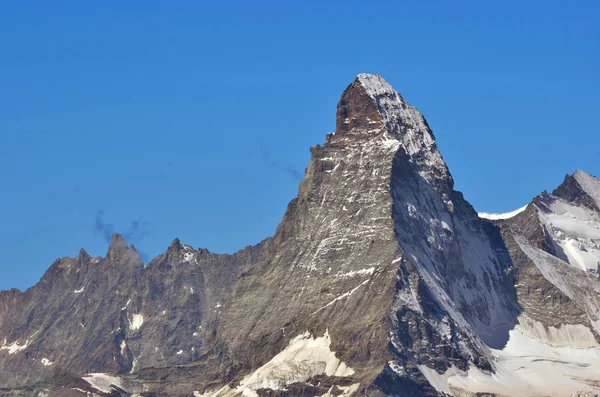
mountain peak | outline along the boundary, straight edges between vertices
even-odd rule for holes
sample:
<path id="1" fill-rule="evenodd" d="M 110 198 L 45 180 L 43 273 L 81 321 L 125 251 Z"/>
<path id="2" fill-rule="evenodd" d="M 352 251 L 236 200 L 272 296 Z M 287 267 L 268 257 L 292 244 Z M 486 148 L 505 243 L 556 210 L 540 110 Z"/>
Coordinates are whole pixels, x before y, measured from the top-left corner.
<path id="1" fill-rule="evenodd" d="M 110 247 L 126 246 L 126 243 L 122 235 L 118 233 L 114 233 L 111 238 Z"/>
<path id="2" fill-rule="evenodd" d="M 573 174 L 573 177 L 581 187 L 583 191 L 587 193 L 595 203 L 596 207 L 600 209 L 600 179 L 588 173 L 578 170 Z"/>
<path id="3" fill-rule="evenodd" d="M 398 94 L 388 82 L 384 78 L 377 74 L 372 74 L 362 73 L 357 76 L 356 81 L 362 85 L 365 89 L 368 94 L 374 99 L 379 96 L 387 95 L 390 96 L 394 96 Z"/>
<path id="4" fill-rule="evenodd" d="M 180 238 L 175 238 L 170 244 L 166 252 L 167 256 L 168 255 L 180 254 L 184 250 L 184 246 L 179 239 Z"/>
<path id="5" fill-rule="evenodd" d="M 179 250 L 182 248 L 182 244 L 179 238 L 175 238 L 171 243 L 170 242 L 169 249 L 174 249 Z"/>
<path id="6" fill-rule="evenodd" d="M 116 233 L 112 235 L 110 244 L 109 245 L 106 256 L 107 259 L 112 262 L 118 262 L 124 255 L 128 249 L 126 242 L 121 234 Z"/>
<path id="7" fill-rule="evenodd" d="M 430 182 L 438 180 L 449 181 L 449 187 L 453 188 L 453 182 L 446 165 L 437 147 L 434 136 L 425 118 L 416 108 L 412 106 L 380 75 L 362 73 L 358 75 L 355 80 L 343 93 L 339 103 L 337 112 L 336 133 L 342 136 L 354 136 L 364 138 L 381 140 L 384 145 L 397 140 L 410 158 L 410 162 L 417 166 L 417 170 L 421 176 Z"/>
<path id="8" fill-rule="evenodd" d="M 580 204 L 592 209 L 600 211 L 600 179 L 581 170 L 577 170 L 571 175 L 567 174 L 560 186 L 555 189 L 552 193 L 555 196 L 562 198 L 575 204 Z"/>

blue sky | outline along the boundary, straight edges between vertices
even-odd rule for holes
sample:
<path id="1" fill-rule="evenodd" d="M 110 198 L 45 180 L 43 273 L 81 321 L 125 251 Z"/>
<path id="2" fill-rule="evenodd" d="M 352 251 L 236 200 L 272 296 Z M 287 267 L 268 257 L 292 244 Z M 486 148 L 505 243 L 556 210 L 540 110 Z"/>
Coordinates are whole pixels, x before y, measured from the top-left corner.
<path id="1" fill-rule="evenodd" d="M 478 1 L 380 1 L 373 4 L 351 0 L 342 2 L 200 2 L 196 1 L 162 2 L 6 2 L 0 13 L 0 247 L 0 289 L 33 286 L 56 257 L 75 256 L 82 246 L 92 255 L 104 255 L 107 245 L 101 230 L 126 233 L 148 260 L 162 252 L 175 237 L 195 247 L 205 247 L 214 252 L 233 252 L 273 234 L 289 200 L 296 195 L 299 176 L 309 161 L 309 146 L 324 143 L 325 134 L 335 128 L 335 106 L 344 88 L 361 72 L 381 74 L 427 117 L 457 186 L 478 211 L 509 211 L 528 203 L 534 195 L 557 186 L 565 175 L 579 168 L 600 176 L 600 131 L 596 122 L 600 105 L 600 1 L 527 1 L 482 2 Z"/>

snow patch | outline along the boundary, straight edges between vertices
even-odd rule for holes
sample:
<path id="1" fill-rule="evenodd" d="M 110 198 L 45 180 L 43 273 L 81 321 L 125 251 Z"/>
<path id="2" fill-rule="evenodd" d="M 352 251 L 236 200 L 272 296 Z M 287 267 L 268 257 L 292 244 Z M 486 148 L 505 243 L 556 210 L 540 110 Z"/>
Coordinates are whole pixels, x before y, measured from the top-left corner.
<path id="1" fill-rule="evenodd" d="M 76 294 L 82 293 L 84 291 L 85 287 L 80 287 L 82 288 L 72 291 Z"/>
<path id="2" fill-rule="evenodd" d="M 425 377 L 432 387 L 436 389 L 436 391 L 448 394 L 449 395 L 454 395 L 450 389 L 448 382 L 449 377 L 457 372 L 456 367 L 452 367 L 447 370 L 444 374 L 440 374 L 435 370 L 430 368 L 425 365 L 418 365 L 418 367 L 421 372 Z"/>
<path id="3" fill-rule="evenodd" d="M 492 213 L 482 212 L 478 213 L 479 218 L 481 218 L 491 220 L 503 220 L 511 218 L 519 214 L 524 211 L 527 207 L 527 205 L 524 206 L 514 211 L 513 211 L 505 213 Z"/>
<path id="4" fill-rule="evenodd" d="M 193 260 L 195 258 L 195 254 L 192 252 L 187 252 L 185 253 L 184 254 L 184 260 L 185 262 L 189 262 Z"/>
<path id="5" fill-rule="evenodd" d="M 7 350 L 9 355 L 11 355 L 17 353 L 26 349 L 29 345 L 29 340 L 25 340 L 27 341 L 22 345 L 17 341 L 15 341 L 12 343 L 7 345 L 7 341 L 5 338 L 3 344 L 0 348 L 0 352 L 2 350 Z"/>
<path id="6" fill-rule="evenodd" d="M 587 327 L 581 324 L 561 324 L 559 328 L 551 326 L 546 326 L 540 322 L 531 319 L 525 315 L 521 315 L 518 320 L 519 322 L 515 329 L 529 337 L 542 342 L 550 346 L 559 347 L 586 348 L 600 347 L 591 330 Z"/>
<path id="7" fill-rule="evenodd" d="M 290 384 L 305 381 L 317 375 L 323 375 L 341 377 L 346 377 L 354 374 L 354 370 L 346 366 L 344 362 L 340 361 L 330 349 L 331 340 L 327 329 L 323 337 L 313 338 L 308 331 L 292 339 L 287 347 L 268 362 L 253 373 L 245 377 L 236 389 L 237 392 L 241 392 L 245 396 L 258 397 L 256 390 L 263 388 L 279 390 Z"/>
<path id="8" fill-rule="evenodd" d="M 455 395 L 459 395 L 463 391 L 486 393 L 495 393 L 499 395 L 514 396 L 572 396 L 574 391 L 593 392 L 598 393 L 599 389 L 596 385 L 600 384 L 600 349 L 596 348 L 580 349 L 569 347 L 553 347 L 531 338 L 515 330 L 511 330 L 509 340 L 504 350 L 492 350 L 496 363 L 496 371 L 493 375 L 485 373 L 472 366 L 467 373 L 454 369 L 434 379 L 435 383 L 438 387 L 443 387 L 443 378 L 448 375 L 448 385 Z"/>
<path id="9" fill-rule="evenodd" d="M 49 366 L 53 364 L 53 362 L 46 358 L 42 358 L 41 361 L 41 363 L 45 366 Z"/>
<path id="10" fill-rule="evenodd" d="M 122 381 L 119 377 L 102 373 L 91 373 L 82 377 L 82 379 L 89 383 L 91 386 L 102 392 L 106 393 L 110 393 L 114 389 L 112 386 L 125 390 L 123 386 Z"/>
<path id="11" fill-rule="evenodd" d="M 143 314 L 134 314 L 131 320 L 129 320 L 129 326 L 131 330 L 135 330 L 139 329 L 142 325 L 144 321 L 144 317 Z"/>
<path id="12" fill-rule="evenodd" d="M 593 199 L 596 204 L 596 206 L 600 208 L 600 179 L 597 178 L 591 175 L 579 170 L 578 170 L 572 175 L 584 191 Z"/>
<path id="13" fill-rule="evenodd" d="M 335 385 L 330 388 L 327 393 L 321 396 L 322 397 L 346 397 L 350 396 L 355 392 L 357 391 L 360 386 L 360 383 L 356 383 L 348 386 L 341 386 Z M 340 391 L 343 393 L 339 394 L 339 392 Z"/>
<path id="14" fill-rule="evenodd" d="M 549 212 L 545 210 L 538 209 L 538 213 L 540 220 L 556 244 L 561 248 L 570 264 L 585 271 L 591 270 L 596 271 L 600 262 L 600 217 L 597 213 L 586 208 L 574 206 L 560 199 L 557 199 L 548 205 Z"/>
<path id="15" fill-rule="evenodd" d="M 227 385 L 220 389 L 202 393 L 194 392 L 195 397 L 230 397 L 242 395 L 246 397 L 258 397 L 257 389 L 284 390 L 286 386 L 295 383 L 302 382 L 319 375 L 325 375 L 333 377 L 347 377 L 354 374 L 354 370 L 338 359 L 330 348 L 331 340 L 327 329 L 323 337 L 312 337 L 308 331 L 300 335 L 290 341 L 288 346 L 264 365 L 245 377 L 235 389 L 231 388 Z M 337 386 L 342 392 L 341 396 L 347 397 L 354 393 L 361 384 L 357 383 L 349 386 Z M 335 390 L 331 390 L 325 396 L 340 395 L 339 393 L 331 394 Z"/>
<path id="16" fill-rule="evenodd" d="M 330 306 L 341 300 L 350 296 L 357 290 L 362 286 L 366 284 L 369 280 L 368 278 L 356 287 L 349 291 L 340 295 L 324 306 L 318 309 L 311 314 L 313 315 Z"/>
<path id="17" fill-rule="evenodd" d="M 375 267 L 369 267 L 371 268 L 367 268 L 349 272 L 337 275 L 335 276 L 338 277 L 350 277 L 369 275 L 369 276 L 373 274 L 375 270 Z"/>
<path id="18" fill-rule="evenodd" d="M 122 310 L 122 311 L 127 309 L 131 301 L 131 299 L 129 299 L 126 303 L 126 305 L 120 309 Z"/>

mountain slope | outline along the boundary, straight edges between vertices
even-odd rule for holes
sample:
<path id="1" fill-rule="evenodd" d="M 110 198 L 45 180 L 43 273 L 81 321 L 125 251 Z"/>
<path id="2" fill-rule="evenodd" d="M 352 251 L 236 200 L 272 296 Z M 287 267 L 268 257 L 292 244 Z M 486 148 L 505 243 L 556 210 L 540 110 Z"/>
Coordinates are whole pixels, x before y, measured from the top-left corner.
<path id="1" fill-rule="evenodd" d="M 523 211 L 501 217 L 479 215 L 455 188 L 426 119 L 380 76 L 361 74 L 343 93 L 337 108 L 336 132 L 327 135 L 325 143 L 311 148 L 311 159 L 295 199 L 291 201 L 274 237 L 232 255 L 216 255 L 174 241 L 164 253 L 144 267 L 134 247 L 128 247 L 119 235 L 114 237 L 105 258 L 90 258 L 83 250 L 78 257 L 57 260 L 37 285 L 24 292 L 0 292 L 0 383 L 10 395 L 94 392 L 98 395 L 293 396 L 408 396 L 493 394 L 498 395 L 538 395 L 559 389 L 561 395 L 598 388 L 592 368 L 596 365 L 600 287 L 591 271 L 596 253 L 600 189 L 596 179 L 584 173 L 573 174 L 555 192 L 537 197 Z M 532 381 L 552 372 L 564 387 Z M 573 361 L 545 359 L 560 354 L 577 358 Z M 525 348 L 543 359 L 520 357 Z M 527 375 L 513 374 L 525 367 Z"/>

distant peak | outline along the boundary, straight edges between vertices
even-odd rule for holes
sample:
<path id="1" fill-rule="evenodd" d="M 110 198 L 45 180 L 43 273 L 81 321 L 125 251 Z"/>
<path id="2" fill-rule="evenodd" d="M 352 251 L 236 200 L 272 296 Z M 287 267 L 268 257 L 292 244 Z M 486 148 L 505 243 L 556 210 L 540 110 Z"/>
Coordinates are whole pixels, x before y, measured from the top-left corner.
<path id="1" fill-rule="evenodd" d="M 589 179 L 597 181 L 600 183 L 600 179 L 599 179 L 593 175 L 590 174 L 584 171 L 577 169 L 572 175 L 575 179 L 579 180 L 580 179 Z"/>
<path id="2" fill-rule="evenodd" d="M 573 177 L 581 188 L 595 203 L 596 207 L 600 209 L 600 179 L 592 175 L 578 169 L 573 175 Z"/>
<path id="3" fill-rule="evenodd" d="M 118 233 L 114 233 L 111 238 L 111 241 L 110 246 L 125 246 L 126 248 L 126 243 L 122 235 Z"/>
<path id="4" fill-rule="evenodd" d="M 600 180 L 594 176 L 580 170 L 576 170 L 572 175 L 567 174 L 560 186 L 557 187 L 552 193 L 552 195 L 559 197 L 577 205 L 582 205 L 593 210 L 600 211 Z"/>
<path id="5" fill-rule="evenodd" d="M 112 237 L 108 249 L 106 256 L 108 260 L 113 261 L 118 261 L 128 249 L 126 242 L 121 234 L 116 233 L 112 235 Z"/>
<path id="6" fill-rule="evenodd" d="M 82 260 L 89 259 L 91 259 L 91 256 L 86 252 L 84 248 L 81 248 L 79 252 L 79 253 L 78 257 Z"/>
<path id="7" fill-rule="evenodd" d="M 170 244 L 167 250 L 167 253 L 178 252 L 179 252 L 183 249 L 183 245 L 178 238 L 175 238 Z"/>

